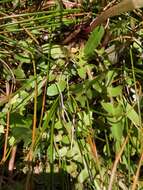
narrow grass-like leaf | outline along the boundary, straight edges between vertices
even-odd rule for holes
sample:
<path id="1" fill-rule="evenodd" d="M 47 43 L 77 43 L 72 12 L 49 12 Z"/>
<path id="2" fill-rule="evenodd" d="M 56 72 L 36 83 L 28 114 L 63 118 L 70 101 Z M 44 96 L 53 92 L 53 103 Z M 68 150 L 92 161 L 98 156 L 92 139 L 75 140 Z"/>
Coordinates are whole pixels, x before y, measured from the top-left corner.
<path id="1" fill-rule="evenodd" d="M 104 29 L 101 25 L 100 27 L 95 28 L 89 37 L 89 38 L 85 46 L 84 52 L 86 57 L 91 57 L 93 55 L 94 51 L 98 46 L 99 45 L 104 34 Z"/>

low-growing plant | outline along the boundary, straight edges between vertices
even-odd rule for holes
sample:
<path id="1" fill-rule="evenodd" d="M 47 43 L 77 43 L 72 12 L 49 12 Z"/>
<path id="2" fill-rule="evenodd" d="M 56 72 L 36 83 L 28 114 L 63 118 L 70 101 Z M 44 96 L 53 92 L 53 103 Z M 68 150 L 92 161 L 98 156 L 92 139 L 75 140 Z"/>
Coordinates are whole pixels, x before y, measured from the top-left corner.
<path id="1" fill-rule="evenodd" d="M 0 18 L 1 25 L 0 34 L 1 45 L 0 52 L 0 67 L 1 71 L 0 76 L 0 120 L 1 176 L 2 180 L 0 184 L 1 189 L 61 189 L 65 190 L 102 189 L 129 189 L 142 188 L 142 122 L 142 30 L 138 24 L 134 19 L 136 12 L 120 16 L 120 18 L 112 19 L 108 30 L 103 26 L 96 27 L 90 35 L 87 35 L 85 28 L 94 14 L 88 19 L 83 19 L 84 15 L 89 15 L 89 11 L 98 11 L 100 3 L 87 4 L 87 2 L 82 3 L 58 1 L 6 1 L 2 0 L 0 4 L 1 17 Z M 68 9 L 71 5 L 72 9 Z"/>

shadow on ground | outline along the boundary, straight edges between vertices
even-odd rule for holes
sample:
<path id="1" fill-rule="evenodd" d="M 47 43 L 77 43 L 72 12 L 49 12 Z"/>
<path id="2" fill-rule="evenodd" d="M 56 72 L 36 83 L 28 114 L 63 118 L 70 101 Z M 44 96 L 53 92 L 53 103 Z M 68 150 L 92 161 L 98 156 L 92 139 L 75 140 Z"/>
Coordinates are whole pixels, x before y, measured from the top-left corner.
<path id="1" fill-rule="evenodd" d="M 27 189 L 26 188 L 27 175 L 23 173 L 16 171 L 11 175 L 1 175 L 0 178 L 0 190 L 73 190 L 75 189 L 74 186 L 74 181 L 72 177 L 64 171 L 62 170 L 61 169 L 59 173 L 53 173 L 52 175 L 47 173 L 33 174 L 30 178 L 29 184 Z"/>

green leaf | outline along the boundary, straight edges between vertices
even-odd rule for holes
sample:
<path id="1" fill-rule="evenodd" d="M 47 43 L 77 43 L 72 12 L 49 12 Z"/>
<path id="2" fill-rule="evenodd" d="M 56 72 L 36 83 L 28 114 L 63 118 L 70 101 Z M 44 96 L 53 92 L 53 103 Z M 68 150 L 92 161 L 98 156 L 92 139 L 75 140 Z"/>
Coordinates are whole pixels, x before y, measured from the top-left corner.
<path id="1" fill-rule="evenodd" d="M 83 183 L 88 177 L 88 171 L 85 167 L 85 169 L 83 169 L 80 173 L 78 177 L 78 181 L 81 183 Z"/>
<path id="2" fill-rule="evenodd" d="M 69 145 L 70 143 L 69 139 L 67 135 L 64 135 L 62 139 L 62 143 L 65 145 Z"/>
<path id="3" fill-rule="evenodd" d="M 84 79 L 86 78 L 86 67 L 83 67 L 78 69 L 77 68 L 78 74 L 82 79 Z"/>
<path id="4" fill-rule="evenodd" d="M 132 121 L 132 123 L 136 126 L 140 126 L 141 124 L 140 118 L 139 115 L 135 110 L 133 106 L 131 106 L 127 101 L 126 104 L 121 100 L 120 99 L 120 103 L 124 106 L 126 107 L 124 108 L 126 113 L 125 113 L 128 119 Z"/>
<path id="5" fill-rule="evenodd" d="M 57 95 L 61 92 L 63 92 L 66 87 L 66 81 L 62 80 L 60 81 L 56 84 L 54 84 L 50 85 L 47 89 L 47 95 L 49 96 L 53 96 Z"/>
<path id="6" fill-rule="evenodd" d="M 62 125 L 60 121 L 57 121 L 55 124 L 55 129 L 58 129 L 56 130 L 62 129 L 63 126 Z"/>
<path id="7" fill-rule="evenodd" d="M 54 96 L 59 94 L 59 92 L 56 84 L 54 84 L 50 85 L 47 89 L 47 95 L 50 96 Z"/>
<path id="8" fill-rule="evenodd" d="M 116 140 L 120 141 L 123 135 L 123 123 L 121 119 L 119 122 L 113 124 L 112 122 L 112 124 L 111 131 L 113 136 Z"/>
<path id="9" fill-rule="evenodd" d="M 26 127 L 13 127 L 12 130 L 12 134 L 16 140 L 21 141 L 19 140 L 23 140 L 26 144 L 31 142 L 31 140 L 32 132 L 30 128 Z"/>
<path id="10" fill-rule="evenodd" d="M 65 147 L 61 148 L 58 152 L 59 156 L 62 157 L 66 156 L 68 149 L 67 151 L 67 147 Z"/>
<path id="11" fill-rule="evenodd" d="M 22 63 L 30 63 L 31 61 L 30 56 L 28 55 L 23 55 L 23 53 L 19 54 L 21 53 L 17 54 L 15 54 L 14 57 L 16 60 L 21 62 Z"/>
<path id="12" fill-rule="evenodd" d="M 55 142 L 61 142 L 62 140 L 62 134 L 59 133 L 59 134 L 55 136 Z"/>
<path id="13" fill-rule="evenodd" d="M 98 92 L 101 93 L 102 91 L 102 85 L 101 85 L 99 80 L 95 81 L 95 83 L 93 84 L 93 88 Z"/>
<path id="14" fill-rule="evenodd" d="M 76 100 L 80 102 L 81 106 L 81 107 L 85 107 L 87 101 L 87 97 L 84 95 L 80 95 L 76 97 Z"/>
<path id="15" fill-rule="evenodd" d="M 107 73 L 106 78 L 105 76 L 106 81 L 106 85 L 109 86 L 111 85 L 115 77 L 117 76 L 117 72 L 114 70 L 109 70 Z"/>
<path id="16" fill-rule="evenodd" d="M 52 45 L 51 53 L 51 57 L 54 59 L 65 58 L 65 55 L 62 49 L 59 45 L 54 45 L 53 47 Z"/>
<path id="17" fill-rule="evenodd" d="M 73 177 L 77 177 L 78 172 L 77 171 L 77 164 L 76 164 L 73 162 L 71 162 L 71 164 L 66 166 L 66 169 L 69 174 Z"/>
<path id="18" fill-rule="evenodd" d="M 139 116 L 132 106 L 128 103 L 127 102 L 126 109 L 126 114 L 127 116 L 132 122 L 135 126 L 140 126 L 140 122 L 141 124 Z"/>
<path id="19" fill-rule="evenodd" d="M 16 78 L 21 79 L 25 78 L 25 74 L 22 68 L 21 67 L 17 67 L 19 68 L 13 70 L 14 74 L 16 77 Z"/>
<path id="20" fill-rule="evenodd" d="M 11 113 L 10 123 L 11 127 L 11 128 L 18 127 L 23 127 L 30 128 L 30 127 L 32 124 L 32 119 L 33 121 L 32 115 L 28 114 L 26 118 L 18 113 L 14 112 L 15 113 Z"/>
<path id="21" fill-rule="evenodd" d="M 119 96 L 122 92 L 122 86 L 120 85 L 116 87 L 107 87 L 108 96 L 110 97 L 114 97 Z"/>
<path id="22" fill-rule="evenodd" d="M 0 125 L 0 134 L 2 133 L 6 133 L 4 131 L 4 126 L 2 125 Z"/>
<path id="23" fill-rule="evenodd" d="M 10 137 L 9 141 L 9 145 L 12 146 L 13 146 L 15 142 L 15 138 L 13 137 L 14 136 Z"/>
<path id="24" fill-rule="evenodd" d="M 112 103 L 108 102 L 103 102 L 102 100 L 101 104 L 105 111 L 108 111 L 106 112 L 114 116 L 121 116 L 123 112 L 123 109 L 121 104 L 118 104 L 116 105 Z"/>
<path id="25" fill-rule="evenodd" d="M 126 120 L 122 119 L 118 121 L 115 120 L 117 119 L 113 117 L 113 118 L 108 119 L 108 122 L 111 126 L 111 132 L 113 137 L 115 141 L 114 147 L 115 146 L 116 153 L 120 151 L 121 144 L 123 135 L 124 125 L 125 127 L 124 123 L 125 121 Z"/>
<path id="26" fill-rule="evenodd" d="M 54 59 L 56 59 L 65 58 L 66 56 L 64 52 L 64 48 L 63 50 L 62 47 L 59 45 L 53 45 L 51 48 L 50 45 L 48 43 L 46 45 L 45 43 L 42 47 L 44 55 L 45 54 L 49 53 L 50 52 L 51 53 L 51 57 Z"/>
<path id="27" fill-rule="evenodd" d="M 11 32 L 17 30 L 18 30 L 18 24 L 12 24 L 11 26 L 11 22 L 9 25 L 5 27 L 5 30 L 9 31 L 7 32 Z"/>
<path id="28" fill-rule="evenodd" d="M 104 28 L 101 26 L 97 27 L 93 30 L 93 31 L 89 37 L 89 38 L 85 46 L 84 52 L 86 57 L 89 57 L 93 55 L 94 53 L 94 51 L 98 46 L 99 45 L 104 34 Z"/>

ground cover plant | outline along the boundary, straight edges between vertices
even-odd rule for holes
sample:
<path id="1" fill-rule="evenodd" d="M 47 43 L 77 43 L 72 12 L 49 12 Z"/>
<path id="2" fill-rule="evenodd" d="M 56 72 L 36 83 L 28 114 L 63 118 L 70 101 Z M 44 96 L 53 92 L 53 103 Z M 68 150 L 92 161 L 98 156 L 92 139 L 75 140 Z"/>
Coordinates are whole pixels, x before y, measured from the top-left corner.
<path id="1" fill-rule="evenodd" d="M 55 1 L 47 0 L 0 0 L 0 6 L 0 154 L 0 189 L 5 190 L 73 190 L 128 190 L 143 189 L 143 170 L 142 166 L 143 154 L 143 143 L 142 114 L 143 104 L 142 97 L 143 53 L 142 44 L 143 40 L 142 17 L 142 9 L 124 13 L 96 26 L 92 32 L 87 30 L 90 24 L 105 7 L 107 9 L 118 1 L 107 1 L 89 0 L 69 1 L 59 0 Z"/>

